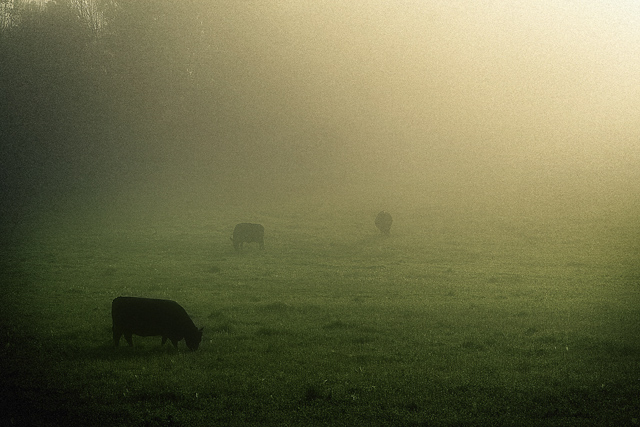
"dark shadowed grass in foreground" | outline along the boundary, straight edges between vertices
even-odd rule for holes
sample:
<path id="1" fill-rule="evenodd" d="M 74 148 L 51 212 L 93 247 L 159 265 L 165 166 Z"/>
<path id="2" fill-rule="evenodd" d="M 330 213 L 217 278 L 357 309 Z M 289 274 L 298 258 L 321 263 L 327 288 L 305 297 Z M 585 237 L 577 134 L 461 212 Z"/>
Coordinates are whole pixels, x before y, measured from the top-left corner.
<path id="1" fill-rule="evenodd" d="M 595 217 L 588 222 L 515 218 L 424 217 L 400 211 L 390 237 L 379 236 L 365 212 L 308 215 L 265 210 L 256 215 L 266 228 L 264 252 L 250 246 L 236 255 L 228 239 L 233 222 L 218 225 L 214 211 L 151 224 L 104 228 L 90 224 L 53 228 L 4 251 L 2 274 L 5 308 L 0 315 L 2 422 L 17 425 L 125 425 L 129 426 L 262 425 L 635 425 L 640 417 L 640 345 L 637 340 L 640 272 L 633 254 L 637 249 L 637 224 L 622 222 L 615 231 Z M 191 353 L 181 341 L 178 350 L 160 346 L 160 337 L 134 337 L 134 347 L 112 348 L 110 301 L 120 294 L 174 299 L 182 305 L 205 334 L 200 349 Z"/>

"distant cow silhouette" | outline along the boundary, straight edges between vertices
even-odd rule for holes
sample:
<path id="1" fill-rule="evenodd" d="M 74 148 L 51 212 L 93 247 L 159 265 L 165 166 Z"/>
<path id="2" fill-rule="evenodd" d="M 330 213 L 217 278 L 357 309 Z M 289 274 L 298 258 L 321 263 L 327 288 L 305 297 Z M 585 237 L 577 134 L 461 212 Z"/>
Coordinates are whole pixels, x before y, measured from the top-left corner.
<path id="1" fill-rule="evenodd" d="M 241 223 L 235 226 L 231 240 L 236 251 L 240 251 L 243 247 L 243 243 L 258 243 L 261 250 L 264 249 L 264 228 L 261 224 Z"/>
<path id="2" fill-rule="evenodd" d="M 382 234 L 386 234 L 386 235 L 390 234 L 390 229 L 393 221 L 391 215 L 385 211 L 381 211 L 376 217 L 375 224 Z"/>
<path id="3" fill-rule="evenodd" d="M 119 345 L 120 338 L 123 334 L 129 345 L 133 347 L 132 335 L 147 336 L 162 336 L 162 346 L 168 338 L 177 349 L 178 341 L 184 339 L 189 350 L 197 350 L 201 341 L 203 328 L 197 329 L 193 322 L 184 309 L 177 302 L 169 300 L 132 297 L 116 297 L 112 303 L 113 336 L 115 347 Z"/>

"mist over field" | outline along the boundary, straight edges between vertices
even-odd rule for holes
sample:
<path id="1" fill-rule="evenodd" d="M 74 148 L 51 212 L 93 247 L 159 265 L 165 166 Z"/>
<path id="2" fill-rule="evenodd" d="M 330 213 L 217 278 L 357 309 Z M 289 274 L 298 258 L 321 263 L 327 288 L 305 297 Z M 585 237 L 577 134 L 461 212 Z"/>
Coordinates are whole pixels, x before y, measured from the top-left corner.
<path id="1" fill-rule="evenodd" d="M 639 403 L 640 225 L 640 3 L 633 1 L 345 1 L 132 1 L 62 0 L 0 3 L 0 302 L 0 424 L 23 425 L 374 425 L 638 425 Z M 159 347 L 160 337 L 134 337 L 134 348 L 113 348 L 110 309 L 115 296 L 137 296 L 177 300 L 205 334 L 198 352 Z M 235 223 L 260 222 L 265 228 L 264 251 L 253 242 L 237 253 L 229 240 Z M 373 218 L 383 209 L 394 217 L 389 236 L 378 231 Z"/>
<path id="2" fill-rule="evenodd" d="M 499 2 L 480 6 L 462 2 L 321 2 L 317 3 L 216 1 L 175 5 L 164 2 L 133 5 L 115 2 L 81 10 L 82 2 L 50 2 L 39 8 L 5 4 L 2 45 L 3 65 L 2 187 L 6 200 L 46 209 L 49 203 L 93 204 L 100 208 L 139 201 L 156 209 L 180 209 L 190 204 L 283 200 L 334 195 L 389 205 L 419 201 L 520 211 L 637 207 L 639 189 L 640 46 L 639 7 L 633 2 L 541 3 Z"/>

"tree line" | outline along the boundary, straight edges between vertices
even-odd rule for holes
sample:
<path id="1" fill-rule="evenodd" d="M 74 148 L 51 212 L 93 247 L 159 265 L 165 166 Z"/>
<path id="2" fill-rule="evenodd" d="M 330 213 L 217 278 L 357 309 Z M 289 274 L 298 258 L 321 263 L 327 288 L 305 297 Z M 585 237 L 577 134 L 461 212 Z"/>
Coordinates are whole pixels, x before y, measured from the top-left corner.
<path id="1" fill-rule="evenodd" d="M 147 149 L 144 141 L 156 140 L 193 129 L 195 121 L 207 120 L 211 94 L 208 73 L 206 26 L 202 19 L 202 6 L 192 1 L 155 0 L 147 2 L 109 0 L 57 0 L 45 1 L 1 0 L 0 5 L 0 124 L 1 163 L 4 192 L 32 189 L 35 182 L 55 184 L 91 178 L 110 162 L 126 161 L 138 151 Z"/>

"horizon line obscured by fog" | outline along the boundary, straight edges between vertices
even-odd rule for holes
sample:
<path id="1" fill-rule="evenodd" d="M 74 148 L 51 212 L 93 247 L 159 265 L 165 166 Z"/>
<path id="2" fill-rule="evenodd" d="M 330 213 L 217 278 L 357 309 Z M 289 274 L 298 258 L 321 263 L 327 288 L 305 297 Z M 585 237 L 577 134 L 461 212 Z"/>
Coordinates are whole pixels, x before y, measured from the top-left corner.
<path id="1" fill-rule="evenodd" d="M 163 76 L 162 61 L 154 63 L 151 83 L 145 82 L 135 100 L 154 112 L 145 128 L 161 132 L 133 132 L 123 140 L 104 131 L 97 136 L 107 148 L 86 150 L 74 148 L 73 159 L 48 166 L 65 175 L 65 168 L 74 168 L 76 184 L 99 169 L 102 178 L 90 183 L 88 194 L 105 194 L 106 200 L 125 195 L 129 199 L 157 198 L 163 204 L 242 199 L 259 200 L 360 193 L 383 204 L 424 197 L 444 203 L 531 206 L 541 203 L 577 204 L 638 203 L 640 169 L 640 4 L 630 1 L 533 2 L 501 0 L 483 4 L 463 1 L 268 2 L 242 1 L 194 2 L 178 11 L 199 23 L 192 34 L 169 28 L 171 47 L 152 45 L 159 41 L 128 39 L 140 52 L 157 51 L 172 58 L 183 55 L 191 92 L 184 92 L 183 106 L 144 100 L 156 90 L 153 75 Z M 128 74 L 134 87 L 144 77 Z"/>

